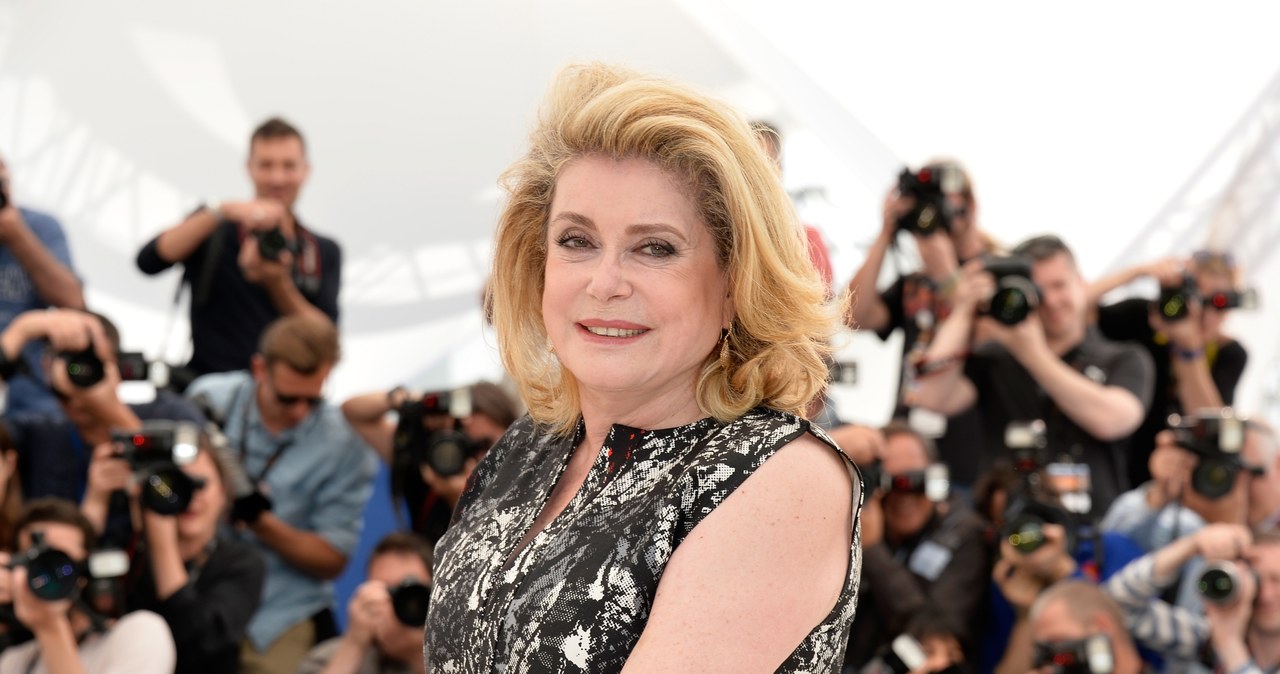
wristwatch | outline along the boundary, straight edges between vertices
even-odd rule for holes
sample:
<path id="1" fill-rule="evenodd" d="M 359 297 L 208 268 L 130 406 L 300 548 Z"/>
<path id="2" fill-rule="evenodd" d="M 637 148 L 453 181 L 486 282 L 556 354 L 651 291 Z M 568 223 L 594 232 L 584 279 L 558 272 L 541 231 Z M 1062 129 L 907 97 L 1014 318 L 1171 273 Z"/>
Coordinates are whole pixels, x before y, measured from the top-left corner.
<path id="1" fill-rule="evenodd" d="M 209 212 L 217 222 L 221 222 L 226 218 L 218 202 L 210 201 L 206 201 L 201 204 L 199 210 L 204 210 Z"/>
<path id="2" fill-rule="evenodd" d="M 1174 346 L 1173 351 L 1176 358 L 1185 362 L 1191 362 L 1196 360 L 1204 355 L 1204 349 L 1190 349 Z"/>

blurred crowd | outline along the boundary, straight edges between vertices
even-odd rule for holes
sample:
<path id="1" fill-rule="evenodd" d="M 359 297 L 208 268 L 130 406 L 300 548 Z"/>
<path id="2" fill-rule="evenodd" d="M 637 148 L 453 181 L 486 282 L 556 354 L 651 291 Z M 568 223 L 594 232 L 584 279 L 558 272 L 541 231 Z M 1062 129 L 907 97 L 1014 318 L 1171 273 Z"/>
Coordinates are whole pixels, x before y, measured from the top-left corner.
<path id="1" fill-rule="evenodd" d="M 481 382 L 452 391 L 414 392 L 396 384 L 337 403 L 325 399 L 326 381 L 342 354 L 338 326 L 342 257 L 340 244 L 300 221 L 295 206 L 310 170 L 304 136 L 284 119 L 272 118 L 253 131 L 246 164 L 253 198 L 202 204 L 144 245 L 135 263 L 147 275 L 179 265 L 189 296 L 193 356 L 161 377 L 142 354 L 125 352 L 111 318 L 89 310 L 60 223 L 11 199 L 9 167 L 0 162 L 0 370 L 6 392 L 0 443 L 0 672 L 421 672 L 434 543 L 445 533 L 472 469 L 524 410 L 507 384 Z M 1224 318 L 1255 301 L 1227 250 L 1143 262 L 1106 279 L 1085 279 L 1070 248 L 1052 233 L 1007 246 L 982 226 L 972 177 L 957 161 L 938 160 L 900 174 L 884 200 L 882 221 L 860 269 L 834 270 L 819 229 L 804 227 L 812 258 L 827 282 L 852 270 L 849 328 L 905 338 L 893 420 L 881 428 L 842 423 L 828 400 L 814 400 L 810 413 L 861 467 L 866 490 L 861 522 L 862 584 L 844 665 L 846 672 L 1063 672 L 1097 674 L 1161 671 L 1275 672 L 1280 665 L 1280 449 L 1273 429 L 1231 406 L 1248 354 L 1224 329 Z M 377 542 L 360 586 L 344 606 L 336 606 L 333 584 L 357 548 L 379 461 L 389 467 L 401 530 Z M 1155 296 L 1105 303 L 1112 290 L 1153 278 Z M 121 383 L 149 381 L 155 394 L 144 402 L 120 397 Z M 775 129 L 760 123 L 762 145 L 777 159 L 782 142 Z M 918 252 L 919 268 L 885 269 L 908 247 Z"/>

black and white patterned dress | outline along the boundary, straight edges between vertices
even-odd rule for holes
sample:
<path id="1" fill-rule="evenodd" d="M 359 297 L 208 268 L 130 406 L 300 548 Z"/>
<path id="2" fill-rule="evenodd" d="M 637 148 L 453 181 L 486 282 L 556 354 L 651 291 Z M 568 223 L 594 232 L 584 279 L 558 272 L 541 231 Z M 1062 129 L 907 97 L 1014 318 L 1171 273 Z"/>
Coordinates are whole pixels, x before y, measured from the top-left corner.
<path id="1" fill-rule="evenodd" d="M 728 425 L 706 418 L 681 427 L 649 431 L 614 425 L 579 491 L 560 514 L 509 561 L 508 557 L 530 529 L 582 437 L 582 424 L 575 437 L 553 436 L 526 417 L 513 426 L 477 469 L 455 512 L 455 523 L 438 543 L 433 595 L 426 631 L 428 671 L 446 674 L 604 673 L 620 671 L 645 627 L 660 577 L 672 554 L 691 531 L 780 448 L 808 431 L 833 447 L 851 468 L 852 464 L 821 431 L 795 416 L 759 407 Z M 839 670 L 855 608 L 861 557 L 859 537 L 855 526 L 848 573 L 834 609 L 803 640 L 777 672 L 831 672 Z"/>

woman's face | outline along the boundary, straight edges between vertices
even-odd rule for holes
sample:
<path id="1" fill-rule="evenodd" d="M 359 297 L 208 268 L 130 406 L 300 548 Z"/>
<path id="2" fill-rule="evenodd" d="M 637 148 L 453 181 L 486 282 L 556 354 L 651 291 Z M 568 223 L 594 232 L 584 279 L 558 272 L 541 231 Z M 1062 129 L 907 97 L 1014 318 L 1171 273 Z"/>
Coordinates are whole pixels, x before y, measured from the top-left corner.
<path id="1" fill-rule="evenodd" d="M 204 481 L 204 485 L 195 491 L 189 509 L 178 517 L 178 526 L 179 538 L 183 540 L 197 540 L 203 543 L 211 540 L 216 533 L 218 522 L 227 504 L 227 499 L 222 482 L 212 458 L 204 449 L 197 453 L 195 460 L 181 468 L 188 476 Z"/>
<path id="2" fill-rule="evenodd" d="M 691 200 L 670 175 L 646 159 L 616 160 L 590 156 L 576 159 L 563 168 L 558 178 L 549 216 L 543 316 L 545 327 L 559 359 L 578 381 L 585 403 L 595 399 L 635 400 L 639 406 L 661 401 L 674 408 L 684 396 L 692 404 L 697 375 L 709 355 L 717 348 L 722 328 L 729 326 L 731 311 L 725 275 L 719 266 L 715 241 Z"/>

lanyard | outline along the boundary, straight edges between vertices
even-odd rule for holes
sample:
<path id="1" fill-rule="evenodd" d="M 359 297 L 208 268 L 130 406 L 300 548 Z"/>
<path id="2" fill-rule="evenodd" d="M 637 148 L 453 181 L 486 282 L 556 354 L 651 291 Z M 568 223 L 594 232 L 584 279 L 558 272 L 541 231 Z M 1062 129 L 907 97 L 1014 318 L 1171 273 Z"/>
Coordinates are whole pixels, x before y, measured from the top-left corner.
<path id="1" fill-rule="evenodd" d="M 242 413 L 238 443 L 238 450 L 241 466 L 248 472 L 247 458 L 248 454 L 249 415 L 254 402 L 252 394 L 244 402 L 242 406 Z M 293 443 L 293 439 L 288 439 L 277 444 L 274 451 L 258 474 L 251 481 L 255 488 L 260 487 L 269 472 Z M 252 388 L 254 383 L 252 379 L 238 390 L 230 408 L 235 408 L 246 390 Z"/>

